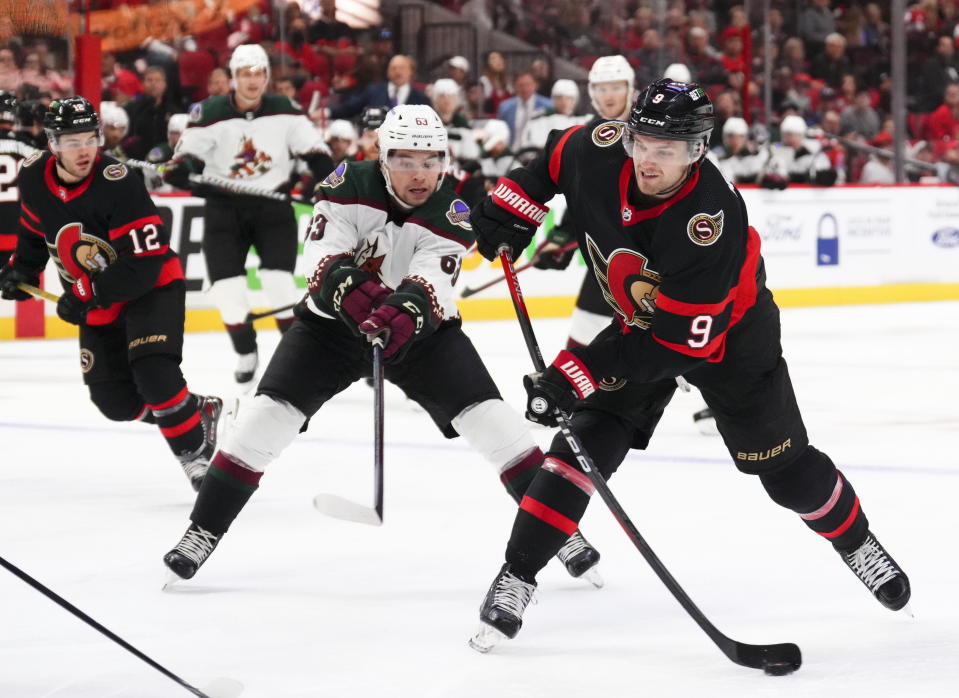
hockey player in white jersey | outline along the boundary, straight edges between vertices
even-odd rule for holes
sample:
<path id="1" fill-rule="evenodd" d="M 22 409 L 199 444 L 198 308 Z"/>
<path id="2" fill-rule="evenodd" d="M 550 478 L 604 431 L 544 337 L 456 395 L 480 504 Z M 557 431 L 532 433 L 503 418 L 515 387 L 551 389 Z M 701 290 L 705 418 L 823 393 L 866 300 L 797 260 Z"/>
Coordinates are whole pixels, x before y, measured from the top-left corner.
<path id="1" fill-rule="evenodd" d="M 579 87 L 572 79 L 559 79 L 552 85 L 551 96 L 554 106 L 553 110 L 535 117 L 529 121 L 520 137 L 520 152 L 529 148 L 541 150 L 545 147 L 549 133 L 553 130 L 564 130 L 572 126 L 585 123 L 593 118 L 588 115 L 576 115 L 575 111 L 578 105 L 580 97 Z"/>
<path id="2" fill-rule="evenodd" d="M 508 493 L 518 502 L 545 458 L 519 415 L 503 401 L 482 360 L 462 328 L 453 290 L 462 260 L 474 241 L 468 206 L 441 182 L 448 166 L 448 134 L 437 114 L 427 105 L 401 105 L 390 110 L 379 130 L 380 154 L 379 161 L 343 161 L 321 183 L 305 251 L 310 270 L 308 299 L 296 309 L 297 319 L 282 338 L 249 405 L 242 408 L 204 480 L 182 540 L 163 559 L 179 578 L 191 578 L 205 561 L 258 486 L 264 471 L 327 400 L 371 372 L 371 340 L 382 339 L 385 377 L 421 405 L 448 439 L 460 435 L 495 467 Z M 558 555 L 574 577 L 591 571 L 600 554 L 576 530 Z"/>
<path id="3" fill-rule="evenodd" d="M 319 182 L 333 167 L 321 134 L 287 97 L 265 93 L 270 75 L 269 59 L 259 44 L 238 45 L 229 61 L 235 87 L 228 95 L 213 96 L 192 107 L 189 124 L 181 136 L 172 159 L 164 171 L 164 179 L 177 187 L 190 188 L 190 175 L 201 173 L 281 192 L 287 191 L 296 157 L 306 162 Z M 292 277 L 297 254 L 297 226 L 290 203 L 242 194 L 211 186 L 199 190 L 206 199 L 203 247 L 213 297 L 239 358 L 234 377 L 241 383 L 252 381 L 258 362 L 256 336 L 252 325 L 243 321 L 250 310 L 245 265 L 248 249 L 254 246 L 260 259 L 259 275 L 267 300 L 273 308 L 295 303 L 299 295 Z M 275 315 L 278 327 L 284 332 L 294 320 L 289 311 Z"/>

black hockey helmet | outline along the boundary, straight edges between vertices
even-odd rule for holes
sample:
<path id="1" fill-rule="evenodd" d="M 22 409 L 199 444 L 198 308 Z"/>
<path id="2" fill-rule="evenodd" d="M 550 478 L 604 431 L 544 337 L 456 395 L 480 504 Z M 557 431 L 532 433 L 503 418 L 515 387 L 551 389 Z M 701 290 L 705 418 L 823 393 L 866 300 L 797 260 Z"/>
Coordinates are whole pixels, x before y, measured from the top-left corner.
<path id="1" fill-rule="evenodd" d="M 0 122 L 16 122 L 18 102 L 15 93 L 7 90 L 0 90 Z"/>
<path id="2" fill-rule="evenodd" d="M 85 97 L 75 96 L 53 101 L 44 115 L 43 122 L 44 129 L 51 140 L 61 135 L 72 133 L 80 133 L 90 131 L 94 131 L 100 134 L 100 121 L 97 113 L 93 106 Z"/>
<path id="3" fill-rule="evenodd" d="M 701 142 L 705 146 L 701 155 L 705 154 L 715 122 L 712 103 L 704 90 L 698 84 L 678 82 L 664 78 L 649 85 L 641 92 L 630 112 L 626 128 L 630 133 L 663 139 L 688 141 L 692 143 Z"/>
<path id="4" fill-rule="evenodd" d="M 389 110 L 388 107 L 369 106 L 364 109 L 360 118 L 361 131 L 376 130 L 381 126 Z"/>

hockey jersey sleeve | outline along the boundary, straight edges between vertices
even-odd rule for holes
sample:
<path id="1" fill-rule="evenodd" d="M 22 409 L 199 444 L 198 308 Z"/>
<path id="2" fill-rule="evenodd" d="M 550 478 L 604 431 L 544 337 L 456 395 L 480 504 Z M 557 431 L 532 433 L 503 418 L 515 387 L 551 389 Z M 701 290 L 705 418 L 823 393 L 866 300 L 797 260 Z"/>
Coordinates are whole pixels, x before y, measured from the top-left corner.
<path id="1" fill-rule="evenodd" d="M 206 116 L 204 109 L 207 103 L 205 101 L 193 107 L 190 114 L 190 120 L 186 128 L 181 135 L 175 149 L 174 156 L 180 156 L 187 154 L 193 156 L 203 161 L 211 160 L 217 145 L 216 132 L 206 126 Z"/>
<path id="2" fill-rule="evenodd" d="M 507 178 L 517 183 L 527 195 L 537 203 L 542 205 L 547 202 L 568 183 L 571 175 L 575 170 L 575 165 L 569 164 L 578 146 L 578 140 L 582 138 L 583 125 L 577 125 L 565 130 L 554 130 L 550 132 L 543 152 L 527 165 L 510 171 Z"/>
<path id="3" fill-rule="evenodd" d="M 655 297 L 655 309 L 650 327 L 646 330 L 630 327 L 628 332 L 604 332 L 586 347 L 575 350 L 594 374 L 647 382 L 681 375 L 704 361 L 721 361 L 724 355 L 727 333 L 755 303 L 757 292 L 757 272 L 761 263 L 759 236 L 753 228 L 746 228 L 739 206 L 728 206 L 713 215 L 696 214 L 688 221 L 673 215 L 667 224 L 673 227 L 681 227 L 668 243 L 670 248 L 663 256 L 662 280 Z M 699 243 L 693 241 L 697 227 L 705 233 Z M 704 246 L 701 240 L 715 239 Z"/>
<path id="4" fill-rule="evenodd" d="M 49 258 L 45 235 L 39 216 L 28 206 L 26 202 L 21 200 L 20 211 L 21 213 L 17 233 L 17 239 L 13 261 L 14 265 L 34 274 L 42 272 Z"/>
<path id="5" fill-rule="evenodd" d="M 329 149 L 319 131 L 304 114 L 291 119 L 291 127 L 288 132 L 288 141 L 290 152 L 305 162 L 309 167 L 316 181 L 324 177 L 333 169 L 333 162 L 331 158 Z"/>
<path id="6" fill-rule="evenodd" d="M 156 285 L 166 261 L 174 256 L 170 246 L 170 236 L 161 219 L 156 208 L 143 183 L 139 178 L 127 171 L 126 175 L 112 184 L 113 207 L 108 216 L 108 229 L 100 233 L 108 238 L 117 255 L 117 260 L 96 276 L 95 285 L 98 299 L 102 305 L 131 300 L 144 294 Z"/>

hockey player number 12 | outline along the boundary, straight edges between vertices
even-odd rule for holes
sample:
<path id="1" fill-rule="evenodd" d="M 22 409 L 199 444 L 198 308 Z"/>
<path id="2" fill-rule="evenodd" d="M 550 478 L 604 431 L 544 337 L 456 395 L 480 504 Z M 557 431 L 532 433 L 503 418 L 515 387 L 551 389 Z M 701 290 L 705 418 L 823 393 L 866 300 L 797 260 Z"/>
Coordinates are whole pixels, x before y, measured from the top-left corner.
<path id="1" fill-rule="evenodd" d="M 4 202 L 17 201 L 19 197 L 18 189 L 16 185 L 16 181 L 18 173 L 18 161 L 8 154 L 0 154 L 0 202 Z"/>
<path id="2" fill-rule="evenodd" d="M 154 224 L 150 223 L 143 226 L 143 229 L 133 229 L 128 232 L 130 236 L 133 244 L 135 254 L 141 254 L 147 251 L 153 251 L 159 249 L 160 245 L 157 239 L 159 232 Z M 142 237 L 142 245 L 141 242 L 141 235 Z"/>
<path id="3" fill-rule="evenodd" d="M 703 348 L 709 341 L 711 328 L 713 320 L 712 316 L 708 315 L 698 315 L 691 321 L 690 332 L 694 337 L 698 337 L 698 339 L 691 338 L 686 341 L 691 348 Z"/>

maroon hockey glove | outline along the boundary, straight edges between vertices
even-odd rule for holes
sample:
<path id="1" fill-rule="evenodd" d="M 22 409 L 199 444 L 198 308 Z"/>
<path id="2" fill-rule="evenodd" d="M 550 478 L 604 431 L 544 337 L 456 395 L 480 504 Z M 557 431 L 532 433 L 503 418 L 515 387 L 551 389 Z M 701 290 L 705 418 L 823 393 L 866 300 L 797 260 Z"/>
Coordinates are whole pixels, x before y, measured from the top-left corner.
<path id="1" fill-rule="evenodd" d="M 374 281 L 365 280 L 341 298 L 339 304 L 334 301 L 334 308 L 347 324 L 359 334 L 358 326 L 368 318 L 372 312 L 378 308 L 390 294 L 390 291 Z"/>
<path id="2" fill-rule="evenodd" d="M 391 298 L 359 325 L 359 330 L 365 334 L 371 342 L 377 337 L 381 338 L 383 345 L 383 362 L 400 361 L 405 355 L 415 336 L 425 326 L 421 307 L 410 299 L 404 299 L 405 294 L 392 294 Z"/>
<path id="3" fill-rule="evenodd" d="M 596 382 L 581 359 L 571 352 L 565 350 L 560 352 L 554 362 L 541 373 L 524 376 L 524 387 L 528 394 L 526 419 L 550 427 L 555 427 L 559 424 L 555 413 L 557 409 L 568 414 L 577 400 L 584 399 L 596 390 Z"/>
<path id="4" fill-rule="evenodd" d="M 71 324 L 80 325 L 84 323 L 87 311 L 96 307 L 97 304 L 92 280 L 88 276 L 83 276 L 76 281 L 60 298 L 57 304 L 57 314 L 63 320 Z"/>
<path id="5" fill-rule="evenodd" d="M 476 235 L 477 249 L 485 259 L 493 260 L 497 257 L 499 247 L 504 244 L 509 246 L 511 259 L 515 260 L 529 244 L 537 228 L 544 221 L 549 208 L 531 199 L 517 183 L 505 177 L 501 177 L 491 194 L 479 202 L 471 211 L 471 224 Z"/>
<path id="6" fill-rule="evenodd" d="M 19 301 L 24 301 L 33 298 L 30 294 L 20 289 L 19 286 L 21 283 L 34 286 L 40 286 L 39 276 L 28 272 L 15 266 L 11 261 L 9 263 L 0 267 L 0 295 L 4 300 Z"/>

